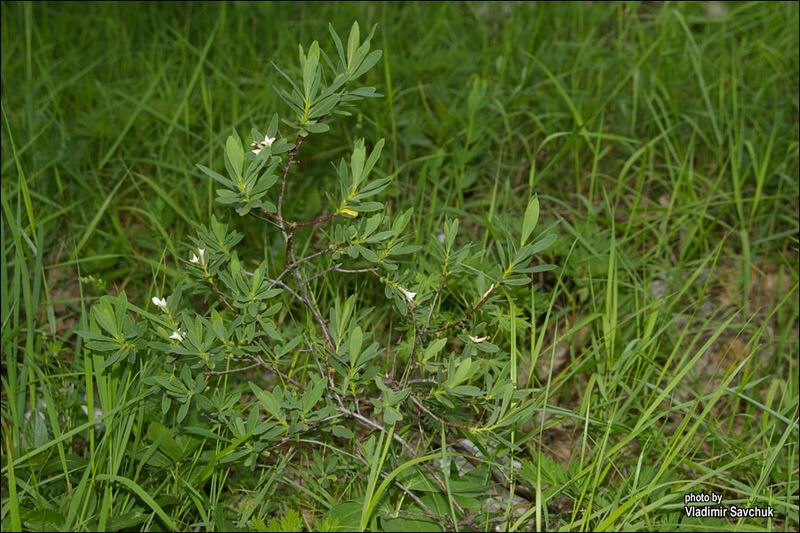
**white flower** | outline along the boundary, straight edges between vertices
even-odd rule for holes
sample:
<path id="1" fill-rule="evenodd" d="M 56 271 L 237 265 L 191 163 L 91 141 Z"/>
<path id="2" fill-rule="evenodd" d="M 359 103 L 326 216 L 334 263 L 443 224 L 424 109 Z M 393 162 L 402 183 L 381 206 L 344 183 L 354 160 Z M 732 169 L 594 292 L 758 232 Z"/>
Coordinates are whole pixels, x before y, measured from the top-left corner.
<path id="1" fill-rule="evenodd" d="M 251 151 L 255 154 L 258 155 L 262 149 L 271 146 L 276 139 L 275 137 L 271 138 L 266 133 L 264 139 L 265 140 L 257 142 L 254 141 L 252 145 L 255 148 Z"/>
<path id="2" fill-rule="evenodd" d="M 490 294 L 495 288 L 495 284 L 493 283 L 483 294 L 481 299 L 483 300 L 483 299 L 487 298 Z"/>
<path id="3" fill-rule="evenodd" d="M 400 288 L 400 290 L 408 301 L 410 303 L 412 303 L 417 293 L 408 291 L 402 288 Z"/>
<path id="4" fill-rule="evenodd" d="M 480 343 L 485 341 L 489 338 L 488 336 L 478 337 L 477 337 L 470 335 L 469 338 L 473 343 Z"/>
<path id="5" fill-rule="evenodd" d="M 154 305 L 155 305 L 163 310 L 166 310 L 167 306 L 167 302 L 165 298 L 159 298 L 155 296 L 151 300 Z"/>
<path id="6" fill-rule="evenodd" d="M 172 339 L 179 341 L 179 342 L 183 340 L 183 335 L 178 329 L 171 334 L 169 338 Z"/>
<path id="7" fill-rule="evenodd" d="M 102 409 L 95 407 L 93 410 L 94 416 L 95 418 L 99 418 L 102 417 L 103 413 Z M 81 405 L 81 409 L 86 416 L 88 416 L 88 409 L 87 405 L 83 404 L 85 405 Z"/>
<path id="8" fill-rule="evenodd" d="M 204 259 L 205 249 L 201 248 L 198 249 L 199 255 L 199 256 L 193 253 L 191 258 L 190 261 L 192 264 L 204 264 Z"/>
<path id="9" fill-rule="evenodd" d="M 95 418 L 94 425 L 95 429 L 99 429 L 103 427 L 103 423 L 102 419 L 103 415 L 103 410 L 95 406 L 93 410 L 94 420 Z M 88 417 L 89 413 L 88 406 L 84 404 L 80 406 L 80 407 L 84 415 Z M 85 394 L 84 399 L 85 401 Z"/>

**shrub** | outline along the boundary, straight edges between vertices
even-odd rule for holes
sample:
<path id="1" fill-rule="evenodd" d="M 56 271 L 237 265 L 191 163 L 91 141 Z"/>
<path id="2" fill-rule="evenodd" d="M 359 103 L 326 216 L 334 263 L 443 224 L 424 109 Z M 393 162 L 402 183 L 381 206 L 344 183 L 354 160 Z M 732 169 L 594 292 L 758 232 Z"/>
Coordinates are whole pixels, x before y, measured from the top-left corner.
<path id="1" fill-rule="evenodd" d="M 382 496 L 390 490 L 408 494 L 408 512 L 440 520 L 438 514 L 413 493 L 409 476 L 417 475 L 450 494 L 447 480 L 427 463 L 435 456 L 418 456 L 410 441 L 419 433 L 472 433 L 483 450 L 512 440 L 512 432 L 528 422 L 536 405 L 527 390 L 518 388 L 516 352 L 492 343 L 507 305 L 514 320 L 514 299 L 535 273 L 550 270 L 554 265 L 531 265 L 532 259 L 556 238 L 547 231 L 533 238 L 540 210 L 537 198 L 530 199 L 520 228 L 499 228 L 493 254 L 482 254 L 459 236 L 459 219 L 449 219 L 420 246 L 406 233 L 415 218 L 412 211 L 395 212 L 379 200 L 394 178 L 381 172 L 379 163 L 384 141 L 355 140 L 350 155 L 333 166 L 338 187 L 328 193 L 329 210 L 306 221 L 289 218 L 291 203 L 302 204 L 292 185 L 299 166 L 335 118 L 346 117 L 359 100 L 381 96 L 372 88 L 357 83 L 380 60 L 381 50 L 371 50 L 372 31 L 363 41 L 356 22 L 345 44 L 330 26 L 335 55 L 327 56 L 316 41 L 299 51 L 299 76 L 278 70 L 288 84 L 276 90 L 289 110 L 288 118 L 275 114 L 264 131 L 254 130 L 249 148 L 234 131 L 225 141 L 224 174 L 198 164 L 201 172 L 215 182 L 218 202 L 254 224 L 268 224 L 268 237 L 276 236 L 282 247 L 277 254 L 267 242 L 262 250 L 241 249 L 242 234 L 214 217 L 199 228 L 182 263 L 185 275 L 173 290 L 153 296 L 150 309 L 131 304 L 124 293 L 102 298 L 92 307 L 88 329 L 79 333 L 93 353 L 97 381 L 122 386 L 140 377 L 149 389 L 152 408 L 145 413 L 148 431 L 165 462 L 186 460 L 204 439 L 217 443 L 216 451 L 194 458 L 186 479 L 197 490 L 220 468 L 245 471 L 276 461 L 276 453 L 295 444 L 318 459 L 313 443 L 350 448 L 348 474 L 368 472 L 349 489 L 358 503 L 354 526 L 368 527 Z M 387 450 L 396 444 L 407 458 L 394 472 L 387 462 Z M 461 520 L 470 513 L 454 498 L 446 520 Z M 329 528 L 348 520 L 341 508 L 318 524 Z M 370 292 L 378 289 L 386 297 L 371 307 Z M 352 290 L 352 276 L 366 278 L 359 290 Z M 486 466 L 494 476 L 505 476 L 500 466 Z M 106 417 L 114 416 L 116 406 L 102 405 Z"/>

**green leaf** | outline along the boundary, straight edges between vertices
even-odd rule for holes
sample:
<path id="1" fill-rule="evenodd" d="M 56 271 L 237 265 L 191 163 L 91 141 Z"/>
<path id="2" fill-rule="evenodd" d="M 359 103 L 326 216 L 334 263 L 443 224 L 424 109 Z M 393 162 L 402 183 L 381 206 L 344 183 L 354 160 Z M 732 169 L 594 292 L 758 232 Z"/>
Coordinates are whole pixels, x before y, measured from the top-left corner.
<path id="1" fill-rule="evenodd" d="M 180 461 L 185 455 L 184 451 L 181 447 L 175 440 L 173 436 L 173 432 L 158 422 L 151 422 L 148 427 L 147 432 L 147 437 L 151 440 L 158 446 L 159 450 L 165 454 L 174 461 Z"/>
<path id="2" fill-rule="evenodd" d="M 103 370 L 116 363 L 124 359 L 128 354 L 128 350 L 121 349 L 117 352 L 111 356 L 106 358 L 99 366 Z"/>
<path id="3" fill-rule="evenodd" d="M 204 173 L 209 177 L 216 181 L 220 184 L 224 186 L 229 188 L 233 188 L 235 183 L 216 172 L 200 164 L 195 165 Z"/>
<path id="4" fill-rule="evenodd" d="M 277 134 L 279 118 L 277 113 L 274 113 L 272 117 L 268 126 L 266 134 L 271 138 L 275 138 L 276 134 Z"/>
<path id="5" fill-rule="evenodd" d="M 330 125 L 323 123 L 310 123 L 305 126 L 305 128 L 308 132 L 317 134 L 326 132 L 330 130 Z"/>
<path id="6" fill-rule="evenodd" d="M 242 176 L 244 157 L 244 152 L 240 141 L 232 135 L 227 138 L 226 145 L 226 151 L 228 159 L 238 179 L 242 180 Z"/>
<path id="7" fill-rule="evenodd" d="M 475 344 L 476 348 L 484 352 L 489 353 L 495 353 L 499 351 L 499 347 L 492 343 L 487 341 L 483 341 Z"/>
<path id="8" fill-rule="evenodd" d="M 190 403 L 191 402 L 187 401 L 186 402 L 182 404 L 178 411 L 177 417 L 177 421 L 178 423 L 182 422 L 188 413 Z"/>
<path id="9" fill-rule="evenodd" d="M 558 265 L 550 264 L 541 264 L 536 266 L 519 269 L 514 270 L 517 272 L 526 274 L 535 273 L 548 272 L 556 269 Z"/>
<path id="10" fill-rule="evenodd" d="M 455 374 L 450 376 L 450 385 L 451 387 L 455 386 L 464 381 L 468 379 L 471 373 L 472 361 L 468 358 L 461 361 L 458 366 Z"/>
<path id="11" fill-rule="evenodd" d="M 372 250 L 361 246 L 357 246 L 358 249 L 363 258 L 372 263 L 376 263 L 379 262 L 379 258 L 376 253 Z"/>
<path id="12" fill-rule="evenodd" d="M 417 457 L 406 462 L 396 468 L 385 477 L 380 485 L 375 491 L 369 506 L 366 511 L 366 515 L 362 519 L 362 523 L 367 523 L 371 515 L 381 498 L 383 494 L 397 476 L 412 467 L 423 462 L 435 459 L 443 459 L 447 457 L 452 457 L 459 454 L 453 453 L 447 453 L 438 452 L 428 455 Z"/>
<path id="13" fill-rule="evenodd" d="M 403 419 L 402 415 L 395 407 L 386 406 L 384 410 L 383 420 L 386 425 L 392 425 L 398 422 Z"/>
<path id="14" fill-rule="evenodd" d="M 366 156 L 366 151 L 364 141 L 363 139 L 355 140 L 353 152 L 351 158 L 351 168 L 352 186 L 356 189 L 364 177 L 363 172 Z"/>
<path id="15" fill-rule="evenodd" d="M 346 67 L 346 59 L 343 47 L 342 42 L 338 34 L 335 30 L 331 23 L 329 23 L 328 28 L 332 38 L 335 44 L 339 58 L 342 64 L 342 67 Z"/>
<path id="16" fill-rule="evenodd" d="M 437 523 L 431 520 L 418 518 L 408 518 L 400 517 L 398 518 L 382 518 L 381 523 L 383 531 L 390 532 L 439 532 L 443 530 Z"/>
<path id="17" fill-rule="evenodd" d="M 360 326 L 356 326 L 351 332 L 349 342 L 349 358 L 351 367 L 355 367 L 362 348 L 363 337 L 363 333 Z"/>
<path id="18" fill-rule="evenodd" d="M 530 200 L 525 212 L 523 222 L 522 231 L 521 246 L 524 246 L 534 229 L 538 221 L 540 209 L 538 197 L 534 197 Z"/>
<path id="19" fill-rule="evenodd" d="M 348 40 L 347 55 L 347 66 L 348 70 L 356 66 L 351 63 L 353 63 L 353 59 L 358 48 L 360 41 L 360 32 L 358 23 L 356 20 L 352 25 Z"/>
<path id="20" fill-rule="evenodd" d="M 100 326 L 108 333 L 113 336 L 115 336 L 119 333 L 115 319 L 115 313 L 109 301 L 108 297 L 103 297 L 92 309 L 95 319 Z"/>
<path id="21" fill-rule="evenodd" d="M 432 342 L 426 349 L 423 356 L 423 361 L 427 361 L 438 354 L 446 344 L 448 339 L 445 336 Z"/>
<path id="22" fill-rule="evenodd" d="M 302 400 L 304 413 L 308 413 L 319 401 L 323 396 L 326 386 L 325 378 L 319 377 L 311 389 L 304 395 Z"/>
<path id="23" fill-rule="evenodd" d="M 258 398 L 261 404 L 270 415 L 280 421 L 284 421 L 284 420 L 280 404 L 276 400 L 272 392 L 262 390 L 257 385 L 250 383 L 251 388 Z"/>
<path id="24" fill-rule="evenodd" d="M 372 150 L 364 168 L 363 175 L 365 179 L 372 170 L 377 161 L 380 157 L 383 148 L 385 144 L 385 139 L 381 138 L 377 142 Z"/>
<path id="25" fill-rule="evenodd" d="M 375 50 L 368 55 L 361 63 L 357 71 L 353 74 L 353 78 L 357 78 L 359 77 L 368 71 L 379 61 L 382 56 L 382 50 Z"/>
<path id="26" fill-rule="evenodd" d="M 120 483 L 132 491 L 153 510 L 170 530 L 176 531 L 177 527 L 159 505 L 155 501 L 148 492 L 135 482 L 127 478 L 106 474 L 100 474 L 95 478 L 99 481 L 111 481 Z"/>
<path id="27" fill-rule="evenodd" d="M 462 385 L 451 388 L 450 391 L 451 393 L 459 396 L 471 396 L 473 397 L 482 395 L 482 391 L 477 387 L 469 385 Z"/>
<path id="28" fill-rule="evenodd" d="M 331 427 L 332 433 L 337 437 L 347 439 L 351 439 L 354 437 L 354 433 L 349 429 L 340 425 L 336 425 Z"/>
<path id="29" fill-rule="evenodd" d="M 22 517 L 23 522 L 28 530 L 39 531 L 53 531 L 62 530 L 65 519 L 63 515 L 51 509 L 41 508 L 28 510 Z"/>
<path id="30" fill-rule="evenodd" d="M 312 95 L 312 85 L 313 85 L 319 63 L 320 50 L 318 42 L 314 41 L 311 45 L 305 60 L 305 64 L 303 67 L 303 74 L 304 94 L 307 99 L 311 101 Z"/>
<path id="31" fill-rule="evenodd" d="M 346 502 L 333 507 L 326 513 L 325 517 L 329 518 L 336 522 L 337 526 L 336 531 L 358 531 L 362 512 L 362 504 L 359 502 Z"/>
<path id="32" fill-rule="evenodd" d="M 456 218 L 445 222 L 444 230 L 445 236 L 445 241 L 446 249 L 450 250 L 454 244 L 458 229 L 459 223 L 459 219 Z"/>
<path id="33" fill-rule="evenodd" d="M 549 247 L 556 241 L 557 235 L 553 233 L 550 233 L 532 245 L 532 255 L 543 251 Z"/>
<path id="34" fill-rule="evenodd" d="M 138 510 L 118 515 L 112 515 L 106 525 L 106 531 L 118 531 L 123 530 L 128 531 L 135 530 L 134 526 L 142 523 L 149 519 L 149 515 Z"/>
<path id="35" fill-rule="evenodd" d="M 536 405 L 532 404 L 524 405 L 512 410 L 503 417 L 500 420 L 497 425 L 498 428 L 505 427 L 521 420 L 530 418 Z"/>

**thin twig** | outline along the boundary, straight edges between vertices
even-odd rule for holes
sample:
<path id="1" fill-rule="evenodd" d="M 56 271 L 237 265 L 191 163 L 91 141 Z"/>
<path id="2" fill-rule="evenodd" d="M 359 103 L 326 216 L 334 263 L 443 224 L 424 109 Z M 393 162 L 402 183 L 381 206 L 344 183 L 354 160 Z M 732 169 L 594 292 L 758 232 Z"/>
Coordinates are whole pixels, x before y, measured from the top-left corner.
<path id="1" fill-rule="evenodd" d="M 205 377 L 217 376 L 235 373 L 243 372 L 263 365 L 257 362 L 256 363 L 249 365 L 245 367 L 240 367 L 226 370 L 222 371 L 216 371 L 210 370 L 203 373 Z"/>
<path id="2" fill-rule="evenodd" d="M 441 517 L 433 513 L 427 505 L 409 489 L 396 479 L 393 479 L 394 484 L 418 505 L 419 505 L 427 517 L 437 522 Z M 370 466 L 368 461 L 360 455 L 356 454 L 354 456 L 366 466 Z M 388 473 L 381 472 L 381 477 L 388 477 Z"/>
<path id="3" fill-rule="evenodd" d="M 340 397 L 339 400 L 340 405 L 338 412 L 348 415 L 367 427 L 387 433 L 387 431 L 383 426 L 360 414 L 348 409 L 343 406 Z M 392 436 L 403 448 L 411 459 L 419 457 L 413 447 L 404 439 L 397 434 L 393 432 Z M 433 478 L 444 492 L 447 493 L 447 486 L 432 468 L 424 462 L 420 464 Z M 466 513 L 465 509 L 456 501 L 452 500 L 453 505 L 462 515 Z"/>
<path id="4" fill-rule="evenodd" d="M 464 453 L 460 454 L 474 466 L 478 467 L 482 461 L 489 464 L 492 477 L 495 482 L 502 487 L 506 488 L 507 483 L 511 482 L 510 477 L 503 472 L 494 462 L 483 459 L 474 455 L 474 451 L 459 440 L 450 444 Z M 518 483 L 512 483 L 514 493 L 519 497 L 530 502 L 535 501 L 535 492 L 531 489 Z M 469 441 L 470 445 L 474 447 L 474 443 Z M 509 467 L 513 468 L 513 464 Z"/>
<path id="5" fill-rule="evenodd" d="M 279 370 L 275 367 L 267 364 L 261 357 L 256 355 L 251 358 L 258 363 L 262 367 L 273 373 L 286 381 L 299 388 L 301 387 L 300 383 L 296 380 L 285 374 Z"/>
<path id="6" fill-rule="evenodd" d="M 225 295 L 219 288 L 215 279 L 208 274 L 206 278 L 214 291 L 221 300 L 228 308 L 229 310 L 234 311 L 234 307 L 232 305 L 227 299 Z"/>
<path id="7" fill-rule="evenodd" d="M 287 224 L 283 216 L 283 206 L 288 175 L 292 166 L 296 161 L 294 157 L 305 140 L 300 136 L 295 143 L 295 147 L 289 152 L 282 176 L 277 205 L 277 212 L 278 224 L 286 245 L 286 256 L 289 260 L 290 265 L 296 265 L 298 262 L 294 252 L 293 241 L 294 232 L 287 229 Z M 334 350 L 334 344 L 328 327 L 306 289 L 306 283 L 298 268 L 289 268 L 298 285 L 299 299 L 304 303 L 319 327 L 330 350 Z M 333 384 L 332 368 L 330 366 L 328 352 L 324 351 L 325 359 L 330 384 Z"/>
<path id="8" fill-rule="evenodd" d="M 469 320 L 473 314 L 479 310 L 488 300 L 500 285 L 494 282 L 484 294 L 477 304 L 474 305 L 461 319 L 445 324 L 436 330 L 436 334 L 440 334 L 449 329 L 463 324 Z"/>
<path id="9" fill-rule="evenodd" d="M 378 269 L 374 268 L 346 269 L 340 267 L 340 264 L 334 264 L 333 266 L 329 267 L 322 271 L 314 275 L 307 280 L 307 283 L 310 283 L 321 277 L 322 277 L 331 272 L 350 273 L 376 273 Z"/>
<path id="10" fill-rule="evenodd" d="M 423 336 L 427 336 L 429 328 L 433 313 L 437 303 L 437 300 L 440 296 L 445 284 L 447 276 L 446 273 L 446 264 L 444 269 L 441 273 L 438 286 L 433 298 L 427 318 L 424 326 L 422 332 Z"/>
<path id="11" fill-rule="evenodd" d="M 446 426 L 471 431 L 473 431 L 480 428 L 468 424 L 446 421 L 431 411 L 420 401 L 412 395 L 407 396 L 417 407 L 421 411 L 433 419 L 437 422 Z"/>
<path id="12" fill-rule="evenodd" d="M 304 222 L 297 222 L 291 221 L 267 210 L 262 208 L 261 211 L 267 218 L 257 217 L 280 226 L 281 223 L 293 230 L 301 227 L 318 226 L 326 223 L 335 218 L 336 214 L 334 213 L 327 213 Z"/>
<path id="13" fill-rule="evenodd" d="M 302 303 L 304 301 L 299 294 L 292 289 L 284 282 L 277 279 L 273 280 L 269 279 L 271 286 L 276 285 L 280 287 L 288 292 L 296 299 Z"/>
<path id="14" fill-rule="evenodd" d="M 414 380 L 409 380 L 406 384 L 411 386 L 416 385 L 424 385 L 437 386 L 439 385 L 438 381 L 437 381 L 433 379 L 412 379 Z"/>
<path id="15" fill-rule="evenodd" d="M 404 373 L 402 381 L 405 385 L 410 375 L 414 370 L 417 364 L 416 355 L 418 346 L 421 346 L 423 339 L 416 318 L 413 307 L 410 302 L 406 302 L 407 308 L 407 315 L 411 318 L 412 326 L 413 324 L 414 336 L 411 352 L 409 358 L 410 365 L 407 368 L 407 372 Z"/>

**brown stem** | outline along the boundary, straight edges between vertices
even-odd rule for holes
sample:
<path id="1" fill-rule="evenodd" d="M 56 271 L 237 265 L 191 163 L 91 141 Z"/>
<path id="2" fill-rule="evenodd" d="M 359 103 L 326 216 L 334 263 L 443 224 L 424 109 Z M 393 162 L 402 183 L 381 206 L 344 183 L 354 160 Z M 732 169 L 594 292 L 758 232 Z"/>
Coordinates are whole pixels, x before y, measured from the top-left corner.
<path id="1" fill-rule="evenodd" d="M 439 423 L 449 427 L 472 431 L 477 427 L 466 424 L 446 421 L 431 411 L 420 401 L 412 395 L 409 395 L 409 399 L 416 405 L 418 409 Z"/>
<path id="2" fill-rule="evenodd" d="M 462 451 L 462 456 L 474 466 L 476 467 L 480 466 L 480 462 L 487 462 L 474 455 L 474 450 L 467 446 L 460 440 L 450 444 L 454 447 Z M 497 465 L 492 462 L 487 463 L 491 466 L 490 471 L 493 479 L 499 486 L 506 487 L 511 480 Z M 514 493 L 521 498 L 530 502 L 535 501 L 535 493 L 532 489 L 516 483 L 513 486 Z M 469 440 L 469 444 L 473 447 L 476 446 Z"/>
<path id="3" fill-rule="evenodd" d="M 214 291 L 224 304 L 232 311 L 234 311 L 232 304 L 228 301 L 224 294 L 219 288 L 215 279 L 210 276 L 206 278 Z"/>
<path id="4" fill-rule="evenodd" d="M 499 283 L 493 283 L 490 287 L 484 294 L 477 304 L 474 305 L 461 319 L 445 324 L 436 330 L 436 334 L 440 334 L 449 329 L 461 325 L 469 320 L 473 314 L 479 310 L 489 299 L 499 286 Z"/>
<path id="5" fill-rule="evenodd" d="M 438 521 L 441 517 L 433 513 L 427 505 L 409 489 L 397 480 L 393 480 L 394 484 L 418 505 L 419 505 L 425 515 L 433 521 Z M 370 466 L 369 462 L 360 455 L 358 454 L 354 454 L 362 464 L 366 466 Z M 381 476 L 385 478 L 389 475 L 381 471 Z"/>
<path id="6" fill-rule="evenodd" d="M 274 279 L 269 279 L 271 286 L 276 285 L 280 287 L 288 292 L 296 299 L 302 303 L 304 301 L 299 294 L 292 289 L 285 283 L 278 279 L 272 280 Z"/>
<path id="7" fill-rule="evenodd" d="M 386 428 L 374 421 L 366 417 L 344 407 L 341 403 L 341 399 L 339 399 L 340 405 L 339 412 L 347 415 L 353 418 L 360 423 L 375 430 L 381 431 L 385 433 L 387 432 Z M 395 433 L 392 433 L 392 437 L 402 446 L 408 456 L 413 459 L 418 457 L 413 447 L 404 439 Z M 433 478 L 444 492 L 447 493 L 447 486 L 432 468 L 424 462 L 420 464 Z M 465 510 L 457 501 L 452 500 L 453 506 L 463 515 L 467 514 Z"/>
<path id="8" fill-rule="evenodd" d="M 302 137 L 298 137 L 295 143 L 295 147 L 288 153 L 286 165 L 284 165 L 283 171 L 277 204 L 277 217 L 281 228 L 284 233 L 284 238 L 286 238 L 285 229 L 286 224 L 283 218 L 283 203 L 285 194 L 287 177 L 293 164 L 297 162 L 294 157 L 302 145 L 305 139 Z"/>
<path id="9" fill-rule="evenodd" d="M 210 370 L 203 373 L 205 377 L 217 376 L 235 373 L 242 372 L 261 366 L 259 362 L 243 367 L 235 368 L 227 370 L 221 371 L 216 371 Z"/>
<path id="10" fill-rule="evenodd" d="M 258 365 L 278 376 L 282 379 L 288 382 L 297 387 L 301 387 L 300 383 L 296 380 L 285 374 L 276 368 L 267 364 L 261 357 L 256 355 L 251 358 L 255 361 Z"/>
<path id="11" fill-rule="evenodd" d="M 432 412 L 421 402 L 412 395 L 408 396 L 416 406 L 424 413 L 433 419 L 437 422 L 446 426 L 468 431 L 475 429 L 474 426 L 446 421 Z M 530 501 L 534 500 L 535 494 L 528 488 L 515 483 L 513 488 L 516 495 Z M 493 479 L 499 484 L 503 486 L 509 481 L 508 476 L 496 467 L 490 471 Z M 458 440 L 453 446 L 467 452 L 471 455 L 472 451 L 467 448 Z M 464 455 L 465 459 L 469 460 L 474 466 L 478 466 L 479 460 L 470 456 Z"/>
<path id="12" fill-rule="evenodd" d="M 307 256 L 305 256 L 294 262 L 289 263 L 279 275 L 274 279 L 269 280 L 271 284 L 270 286 L 278 284 L 282 278 L 292 270 L 301 264 L 309 261 L 324 254 L 336 251 L 347 245 L 345 242 L 322 249 Z"/>
<path id="13" fill-rule="evenodd" d="M 346 269 L 342 268 L 337 263 L 332 266 L 327 268 L 311 277 L 307 281 L 307 283 L 310 283 L 321 277 L 322 277 L 331 272 L 350 273 L 376 273 L 378 269 L 374 268 Z"/>
<path id="14" fill-rule="evenodd" d="M 266 221 L 280 227 L 281 224 L 293 230 L 298 228 L 307 227 L 314 227 L 322 225 L 335 218 L 337 214 L 333 213 L 327 213 L 305 222 L 297 222 L 291 221 L 267 210 L 263 208 L 259 211 L 264 214 L 266 218 L 260 217 L 254 214 L 258 219 Z"/>
<path id="15" fill-rule="evenodd" d="M 438 286 L 433 298 L 429 312 L 422 332 L 423 336 L 427 335 L 430 324 L 431 319 L 438 299 L 444 287 L 447 278 L 445 270 L 441 273 Z"/>
<path id="16" fill-rule="evenodd" d="M 298 262 L 294 252 L 293 241 L 294 232 L 287 229 L 288 225 L 283 216 L 283 206 L 285 195 L 287 179 L 292 166 L 296 162 L 295 155 L 304 142 L 304 138 L 298 137 L 294 148 L 289 152 L 282 176 L 277 205 L 277 221 L 286 245 L 286 254 L 290 264 L 288 268 L 297 282 L 299 298 L 306 306 L 315 321 L 319 326 L 329 350 L 335 349 L 328 327 L 306 289 L 306 283 L 297 266 Z M 324 351 L 325 363 L 328 370 L 329 383 L 333 384 L 332 369 L 330 365 L 328 352 Z"/>
<path id="17" fill-rule="evenodd" d="M 304 222 L 296 222 L 292 223 L 292 227 L 295 228 L 312 226 L 316 226 L 324 224 L 333 219 L 336 215 L 332 213 L 328 213 L 319 216 L 311 220 Z"/>

